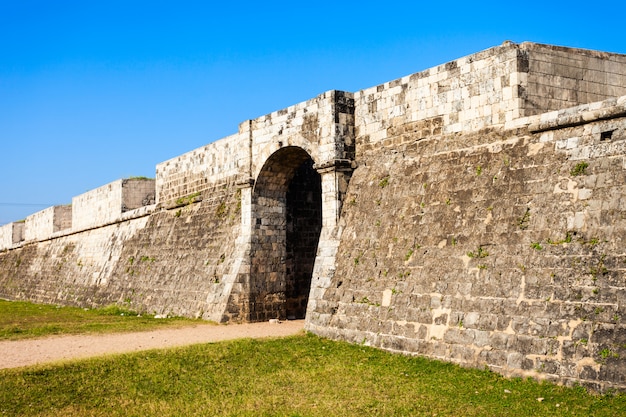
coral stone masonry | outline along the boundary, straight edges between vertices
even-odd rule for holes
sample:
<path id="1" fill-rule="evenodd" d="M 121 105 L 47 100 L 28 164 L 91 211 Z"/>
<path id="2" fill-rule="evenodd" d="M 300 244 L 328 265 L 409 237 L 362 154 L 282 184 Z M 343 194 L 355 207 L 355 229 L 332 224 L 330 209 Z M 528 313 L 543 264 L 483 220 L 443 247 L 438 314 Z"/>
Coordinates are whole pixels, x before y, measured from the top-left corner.
<path id="1" fill-rule="evenodd" d="M 73 198 L 71 206 L 52 207 L 0 228 L 0 297 L 89 307 L 114 303 L 145 312 L 200 317 L 218 322 L 244 322 L 305 317 L 308 331 L 332 338 L 479 367 L 486 367 L 508 376 L 531 376 L 600 390 L 626 388 L 626 55 L 536 44 L 505 44 L 358 92 L 329 91 L 307 101 L 240 124 L 235 134 L 156 165 L 156 179 L 135 178 L 120 180 Z"/>

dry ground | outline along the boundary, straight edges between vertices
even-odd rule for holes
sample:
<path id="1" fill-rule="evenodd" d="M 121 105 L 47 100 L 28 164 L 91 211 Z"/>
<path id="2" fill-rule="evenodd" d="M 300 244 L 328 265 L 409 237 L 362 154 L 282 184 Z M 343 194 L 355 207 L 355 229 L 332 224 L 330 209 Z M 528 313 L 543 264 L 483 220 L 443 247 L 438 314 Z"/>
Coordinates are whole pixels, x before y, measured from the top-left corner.
<path id="1" fill-rule="evenodd" d="M 0 369 L 7 368 L 13 368 L 38 364 L 98 356 L 131 352 L 143 350 L 175 347 L 199 343 L 205 343 L 242 338 L 280 337 L 297 334 L 303 330 L 304 320 L 295 320 L 276 323 L 271 322 L 223 325 L 202 324 L 188 327 L 140 332 L 97 335 L 80 335 L 58 336 L 36 339 L 31 339 L 15 341 L 0 341 Z"/>

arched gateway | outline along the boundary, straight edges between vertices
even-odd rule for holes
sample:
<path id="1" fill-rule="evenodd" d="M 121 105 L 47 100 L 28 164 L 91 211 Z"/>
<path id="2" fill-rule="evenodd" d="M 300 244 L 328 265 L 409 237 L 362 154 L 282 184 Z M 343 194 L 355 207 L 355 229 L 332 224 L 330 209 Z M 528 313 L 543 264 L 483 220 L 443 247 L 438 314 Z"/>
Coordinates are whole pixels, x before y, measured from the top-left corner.
<path id="1" fill-rule="evenodd" d="M 253 214 L 251 248 L 250 287 L 250 320 L 256 321 L 272 318 L 287 319 L 304 318 L 309 294 L 316 253 L 322 225 L 322 199 L 321 176 L 313 167 L 314 163 L 309 154 L 301 148 L 292 146 L 283 148 L 272 154 L 263 166 L 254 186 L 252 197 Z"/>
<path id="2" fill-rule="evenodd" d="M 353 121 L 354 114 L 352 95 L 332 90 L 306 103 L 240 126 L 240 134 L 249 133 L 249 160 L 249 178 L 240 182 L 242 227 L 238 245 L 242 262 L 235 264 L 233 287 L 223 321 L 263 321 L 276 318 L 281 319 L 304 318 L 308 309 L 312 308 L 332 276 L 338 239 L 337 226 L 343 198 L 352 172 L 354 156 Z"/>

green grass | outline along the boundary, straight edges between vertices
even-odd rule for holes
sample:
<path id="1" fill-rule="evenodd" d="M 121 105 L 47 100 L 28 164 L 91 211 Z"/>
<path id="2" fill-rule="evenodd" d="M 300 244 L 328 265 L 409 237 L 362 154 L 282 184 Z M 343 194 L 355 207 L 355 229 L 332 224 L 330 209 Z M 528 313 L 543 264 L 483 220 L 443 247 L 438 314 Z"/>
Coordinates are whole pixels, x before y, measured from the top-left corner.
<path id="1" fill-rule="evenodd" d="M 531 380 L 508 379 L 487 371 L 461 368 L 453 364 L 393 354 L 364 346 L 326 340 L 309 334 L 280 339 L 253 340 L 247 339 L 166 350 L 158 350 L 0 371 L 0 415 L 23 416 L 293 416 L 609 416 L 626 415 L 626 395 L 593 395 L 580 388 L 567 388 Z M 113 307 L 88 311 L 78 309 L 0 301 L 0 329 L 20 328 L 22 337 L 54 333 L 72 333 L 88 331 L 117 331 L 146 329 L 156 325 L 181 325 L 185 320 L 156 320 L 149 318 L 128 316 L 128 312 Z"/>
<path id="2" fill-rule="evenodd" d="M 157 328 L 181 326 L 199 322 L 194 320 L 179 318 L 155 319 L 151 316 L 139 316 L 132 311 L 115 306 L 86 310 L 81 308 L 34 304 L 27 302 L 0 300 L 0 340 L 11 340 L 40 337 L 61 334 L 73 334 L 136 331 L 149 330 Z"/>
<path id="3" fill-rule="evenodd" d="M 452 364 L 392 354 L 372 348 L 325 340 L 312 335 L 302 335 L 280 339 L 256 340 L 246 339 L 167 350 L 144 352 L 56 365 L 0 371 L 0 415 L 77 416 L 392 416 L 607 416 L 626 415 L 626 395 L 590 395 L 581 388 L 566 388 L 530 380 L 508 379 L 487 371 L 464 369 Z"/>

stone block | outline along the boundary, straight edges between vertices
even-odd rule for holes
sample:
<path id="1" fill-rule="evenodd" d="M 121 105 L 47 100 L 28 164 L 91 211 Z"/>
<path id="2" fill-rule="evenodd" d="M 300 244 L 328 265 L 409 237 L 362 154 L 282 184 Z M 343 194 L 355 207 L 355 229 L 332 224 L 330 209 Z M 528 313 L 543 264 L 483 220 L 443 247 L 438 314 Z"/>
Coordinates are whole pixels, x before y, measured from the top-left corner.
<path id="1" fill-rule="evenodd" d="M 454 328 L 449 328 L 444 335 L 444 341 L 453 344 L 472 345 L 474 340 L 474 333 L 470 331 L 462 329 Z"/>

